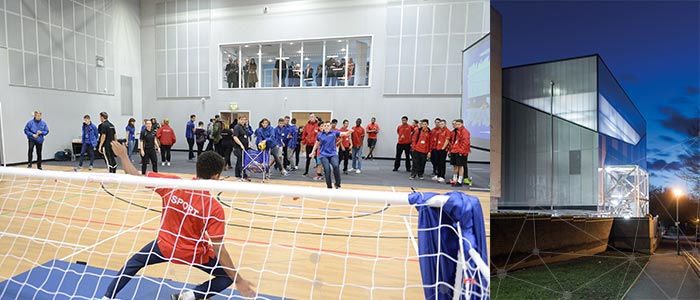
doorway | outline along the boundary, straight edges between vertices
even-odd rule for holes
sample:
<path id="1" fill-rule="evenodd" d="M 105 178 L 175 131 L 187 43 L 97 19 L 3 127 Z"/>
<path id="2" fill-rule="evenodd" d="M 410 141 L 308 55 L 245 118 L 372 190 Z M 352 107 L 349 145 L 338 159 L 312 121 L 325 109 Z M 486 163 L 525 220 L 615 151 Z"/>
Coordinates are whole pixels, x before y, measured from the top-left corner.
<path id="1" fill-rule="evenodd" d="M 235 120 L 239 119 L 241 117 L 246 117 L 249 121 L 250 119 L 250 111 L 248 110 L 238 110 L 234 111 L 220 111 L 219 115 L 224 123 L 225 124 L 230 124 Z"/>
<path id="2" fill-rule="evenodd" d="M 309 115 L 310 113 L 314 113 L 315 114 L 317 118 L 319 118 L 324 121 L 330 121 L 332 118 L 332 111 L 291 111 L 291 118 L 296 118 L 297 120 L 297 124 L 298 126 L 302 126 L 308 122 Z"/>

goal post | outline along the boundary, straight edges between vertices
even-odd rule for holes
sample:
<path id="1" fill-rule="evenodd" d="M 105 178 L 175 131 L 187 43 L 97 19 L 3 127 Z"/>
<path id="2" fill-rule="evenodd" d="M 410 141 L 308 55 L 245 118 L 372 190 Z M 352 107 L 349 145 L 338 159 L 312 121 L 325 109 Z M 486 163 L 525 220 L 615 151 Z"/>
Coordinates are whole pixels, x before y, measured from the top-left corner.
<path id="1" fill-rule="evenodd" d="M 463 237 L 456 241 L 458 252 L 454 257 L 441 253 L 420 255 L 414 235 L 430 231 L 443 231 L 445 224 L 419 229 L 419 206 L 433 207 L 439 214 L 451 198 L 446 195 L 436 195 L 417 205 L 409 204 L 409 193 L 348 189 L 336 189 L 214 180 L 189 180 L 158 178 L 105 173 L 69 172 L 0 167 L 0 270 L 0 299 L 12 299 L 21 297 L 64 299 L 100 299 L 119 268 L 145 245 L 156 238 L 160 225 L 163 199 L 150 188 L 208 191 L 221 205 L 226 215 L 226 233 L 224 243 L 241 275 L 255 283 L 261 299 L 423 299 L 423 290 L 432 288 L 450 294 L 452 299 L 489 299 L 489 267 L 471 242 Z M 148 266 L 128 283 L 117 299 L 146 298 L 160 299 L 169 293 L 190 289 L 208 278 L 205 273 L 181 264 L 172 263 Z M 421 279 L 424 260 L 453 260 L 456 266 L 454 278 L 426 285 Z M 216 295 L 231 299 L 241 299 L 232 286 Z M 448 230 L 461 238 L 462 228 L 457 220 Z"/>

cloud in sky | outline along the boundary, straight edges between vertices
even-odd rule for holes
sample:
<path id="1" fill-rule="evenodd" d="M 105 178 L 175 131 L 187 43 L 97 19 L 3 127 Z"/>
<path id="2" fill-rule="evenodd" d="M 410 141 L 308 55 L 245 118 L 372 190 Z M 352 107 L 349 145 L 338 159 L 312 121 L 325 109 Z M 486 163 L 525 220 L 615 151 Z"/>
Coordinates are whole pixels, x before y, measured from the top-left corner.
<path id="1" fill-rule="evenodd" d="M 648 162 L 647 166 L 648 170 L 653 171 L 677 171 L 681 169 L 682 167 L 681 163 L 677 161 L 670 162 L 670 163 L 665 160 L 661 159 L 657 160 Z"/>
<path id="2" fill-rule="evenodd" d="M 693 95 L 699 95 L 700 93 L 700 88 L 692 86 L 687 86 L 686 89 L 687 93 L 692 96 Z"/>
<path id="3" fill-rule="evenodd" d="M 666 142 L 675 143 L 676 141 L 675 139 L 669 136 L 665 135 L 661 135 L 660 134 L 659 139 Z"/>
<path id="4" fill-rule="evenodd" d="M 633 74 L 626 73 L 628 74 L 622 74 L 620 77 L 620 81 L 624 83 L 634 84 L 638 84 L 640 81 L 639 77 Z"/>
<path id="5" fill-rule="evenodd" d="M 698 127 L 700 123 L 700 118 L 697 114 L 697 112 L 691 112 L 697 115 L 693 117 L 688 117 L 682 114 L 675 108 L 665 106 L 660 108 L 660 112 L 666 116 L 666 118 L 661 120 L 661 125 L 666 128 L 674 132 L 685 136 L 689 135 L 692 129 Z"/>

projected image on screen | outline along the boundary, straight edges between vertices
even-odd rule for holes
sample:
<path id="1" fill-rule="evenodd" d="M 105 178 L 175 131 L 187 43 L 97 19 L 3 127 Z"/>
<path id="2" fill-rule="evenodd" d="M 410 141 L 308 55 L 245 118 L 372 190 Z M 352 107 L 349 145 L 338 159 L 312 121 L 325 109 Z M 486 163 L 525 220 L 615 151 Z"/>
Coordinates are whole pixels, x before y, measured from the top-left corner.
<path id="1" fill-rule="evenodd" d="M 463 79 L 462 110 L 461 114 L 465 125 L 471 134 L 471 145 L 486 149 L 490 149 L 490 39 L 488 35 L 468 48 L 463 53 Z"/>

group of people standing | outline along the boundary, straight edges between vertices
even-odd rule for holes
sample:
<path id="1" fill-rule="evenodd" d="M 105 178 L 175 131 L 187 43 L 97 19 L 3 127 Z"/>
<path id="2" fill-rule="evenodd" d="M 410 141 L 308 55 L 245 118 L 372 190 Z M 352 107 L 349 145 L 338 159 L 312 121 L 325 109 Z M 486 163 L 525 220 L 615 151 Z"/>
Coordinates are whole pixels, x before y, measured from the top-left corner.
<path id="1" fill-rule="evenodd" d="M 229 56 L 228 62 L 224 69 L 227 83 L 229 88 L 239 88 L 240 85 L 239 82 L 242 82 L 242 87 L 249 87 L 247 88 L 255 87 L 258 81 L 257 64 L 254 58 L 245 59 L 245 63 L 241 66 L 238 59 L 234 59 Z"/>
<path id="2" fill-rule="evenodd" d="M 355 64 L 352 57 L 347 59 L 344 58 L 338 59 L 331 57 L 322 64 L 318 64 L 315 71 L 311 64 L 307 64 L 303 70 L 301 64 L 293 61 L 288 62 L 284 59 L 277 59 L 274 64 L 272 78 L 272 87 L 324 86 L 344 86 L 346 82 L 350 86 L 354 85 Z M 258 67 L 254 58 L 249 58 L 241 65 L 238 58 L 229 57 L 224 69 L 226 83 L 228 88 L 235 88 L 244 87 L 249 88 L 256 87 L 258 80 Z M 325 84 L 323 81 L 325 71 Z"/>
<path id="3" fill-rule="evenodd" d="M 432 180 L 441 183 L 446 183 L 458 187 L 464 184 L 473 185 L 468 175 L 468 156 L 471 151 L 470 132 L 463 126 L 463 120 L 459 119 L 452 121 L 452 131 L 447 127 L 446 120 L 438 118 L 434 119 L 434 128 L 429 128 L 429 119 L 414 120 L 412 124 L 408 124 L 408 116 L 403 116 L 396 130 L 398 137 L 393 172 L 398 171 L 402 160 L 402 156 L 405 156 L 405 163 L 406 171 L 411 173 L 409 179 L 424 179 L 425 167 L 427 160 L 431 162 L 433 169 Z M 453 178 L 449 181 L 445 179 L 446 167 L 446 161 L 448 154 L 453 168 Z"/>
<path id="4" fill-rule="evenodd" d="M 204 121 L 196 122 L 196 115 L 192 115 L 186 125 L 185 136 L 189 147 L 188 158 L 191 162 L 204 151 L 212 150 L 224 157 L 227 169 L 234 169 L 235 177 L 243 181 L 250 181 L 243 165 L 245 151 L 252 148 L 269 150 L 270 164 L 265 175 L 269 179 L 272 168 L 278 170 L 281 176 L 288 176 L 289 172 L 298 170 L 299 156 L 302 151 L 306 153 L 306 161 L 303 176 L 308 176 L 311 161 L 316 161 L 314 180 L 325 180 L 328 188 L 341 187 L 340 162 L 344 163 L 342 173 L 354 172 L 360 175 L 363 159 L 373 159 L 380 127 L 373 116 L 367 126 L 363 127 L 361 118 L 355 119 L 355 125 L 350 129 L 348 120 L 344 120 L 339 128 L 337 120 L 321 120 L 311 113 L 306 124 L 297 127 L 297 120 L 286 116 L 277 120 L 277 125 L 273 126 L 267 118 L 261 119 L 254 131 L 247 117 L 241 117 L 227 124 L 216 114 L 205 127 Z M 429 160 L 433 167 L 432 180 L 457 186 L 473 184 L 468 175 L 467 161 L 470 150 L 470 134 L 460 119 L 452 121 L 452 131 L 447 126 L 445 119 L 436 118 L 432 130 L 427 119 L 415 120 L 409 125 L 407 116 L 403 116 L 396 130 L 398 136 L 393 171 L 397 172 L 404 156 L 406 171 L 411 173 L 409 179 L 424 179 L 426 165 Z M 171 149 L 178 139 L 167 118 L 160 125 L 155 118 L 143 120 L 138 140 L 136 136 L 135 119 L 130 118 L 125 128 L 127 148 L 130 160 L 137 144 L 141 158 L 141 170 L 144 175 L 150 162 L 153 172 L 158 172 L 158 152 L 161 157 L 161 166 L 171 166 Z M 116 172 L 116 160 L 110 142 L 117 139 L 115 127 L 108 119 L 108 113 L 101 111 L 99 127 L 93 124 L 89 115 L 83 117 L 81 140 L 82 144 L 79 163 L 75 170 L 82 169 L 85 154 L 90 155 L 89 169 L 92 170 L 96 150 L 104 156 L 110 173 Z M 35 110 L 34 118 L 26 124 L 24 132 L 28 139 L 28 167 L 32 167 L 33 151 L 37 153 L 37 167 L 41 170 L 41 154 L 44 138 L 50 131 L 40 112 Z M 453 167 L 453 176 L 451 180 L 446 180 L 446 164 L 448 156 Z M 367 139 L 368 154 L 363 157 L 365 135 Z M 235 168 L 232 163 L 231 153 L 236 157 Z"/>

